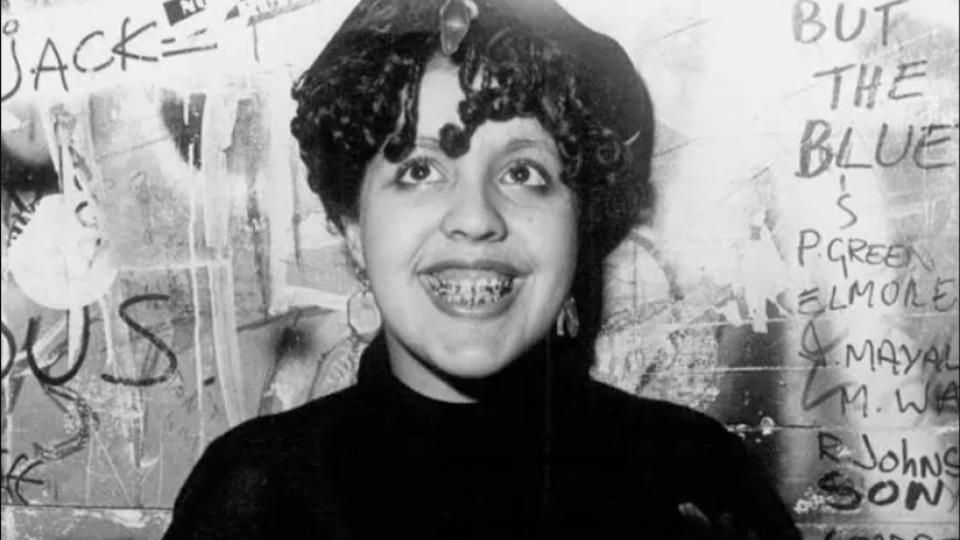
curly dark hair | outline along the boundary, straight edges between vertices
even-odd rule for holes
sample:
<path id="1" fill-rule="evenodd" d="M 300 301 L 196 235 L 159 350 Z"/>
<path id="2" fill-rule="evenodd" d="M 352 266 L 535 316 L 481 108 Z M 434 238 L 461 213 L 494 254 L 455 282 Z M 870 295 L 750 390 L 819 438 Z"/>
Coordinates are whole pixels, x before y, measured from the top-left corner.
<path id="1" fill-rule="evenodd" d="M 581 253 L 573 290 L 586 334 L 591 335 L 598 329 L 602 287 L 602 260 L 644 216 L 652 198 L 647 180 L 653 130 L 640 134 L 643 140 L 628 146 L 612 129 L 600 123 L 592 111 L 604 103 L 590 103 L 583 90 L 585 71 L 551 42 L 530 31 L 523 22 L 493 10 L 473 24 L 451 60 L 458 68 L 460 84 L 465 96 L 458 111 L 462 126 L 444 125 L 439 136 L 442 151 L 455 158 L 468 152 L 473 132 L 487 120 L 504 121 L 516 117 L 535 117 L 557 144 L 563 164 L 561 179 L 576 195 Z M 291 130 L 298 141 L 311 189 L 319 195 L 329 218 L 342 232 L 345 220 L 358 218 L 358 200 L 365 169 L 381 148 L 389 161 L 396 163 L 408 156 L 415 146 L 419 87 L 426 65 L 440 50 L 440 34 L 428 31 L 394 32 L 374 27 L 347 33 L 325 51 L 294 86 L 293 97 L 299 103 Z"/>

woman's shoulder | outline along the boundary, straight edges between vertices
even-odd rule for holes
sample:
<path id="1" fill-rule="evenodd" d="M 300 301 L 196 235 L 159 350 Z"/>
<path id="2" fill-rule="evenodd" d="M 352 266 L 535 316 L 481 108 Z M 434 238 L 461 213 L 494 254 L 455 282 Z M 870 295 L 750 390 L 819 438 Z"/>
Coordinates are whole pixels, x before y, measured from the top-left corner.
<path id="1" fill-rule="evenodd" d="M 707 414 L 676 403 L 634 395 L 598 381 L 589 381 L 584 384 L 583 391 L 568 409 L 566 421 L 580 427 L 575 429 L 576 437 L 585 440 L 583 444 L 612 448 L 614 453 L 630 456 L 643 456 L 643 460 L 676 466 L 706 475 L 728 470 L 733 464 L 744 464 L 747 449 L 739 437 L 729 431 L 723 423 Z"/>
<path id="2" fill-rule="evenodd" d="M 781 502 L 765 466 L 736 434 L 730 432 L 724 424 L 708 415 L 685 406 L 665 401 L 636 396 L 600 382 L 590 381 L 585 385 L 579 409 L 585 433 L 592 437 L 589 445 L 600 439 L 602 448 L 609 448 L 615 464 L 610 467 L 637 486 L 653 478 L 663 480 L 654 484 L 684 500 L 693 502 L 713 519 L 724 513 L 730 513 L 744 527 L 756 532 L 757 538 L 800 539 L 791 517 Z"/>
<path id="3" fill-rule="evenodd" d="M 706 414 L 686 406 L 671 402 L 632 394 L 608 384 L 593 380 L 588 380 L 582 386 L 583 393 L 581 405 L 588 405 L 591 414 L 607 417 L 625 427 L 641 428 L 648 433 L 652 430 L 667 430 L 674 433 L 687 432 L 709 436 L 722 437 L 729 434 L 721 422 Z"/>
<path id="4" fill-rule="evenodd" d="M 300 449 L 304 450 L 321 440 L 328 440 L 336 431 L 352 424 L 362 405 L 355 387 L 351 387 L 311 401 L 283 412 L 255 417 L 241 423 L 222 434 L 210 444 L 208 451 L 248 459 L 259 459 L 288 456 Z"/>
<path id="5" fill-rule="evenodd" d="M 190 473 L 175 502 L 172 523 L 164 539 L 267 538 L 276 521 L 276 516 L 288 513 L 297 506 L 300 492 L 326 480 L 329 473 L 324 453 L 329 451 L 329 441 L 337 439 L 336 430 L 351 424 L 358 400 L 355 390 L 347 389 L 281 413 L 253 418 L 234 427 L 212 441 Z"/>

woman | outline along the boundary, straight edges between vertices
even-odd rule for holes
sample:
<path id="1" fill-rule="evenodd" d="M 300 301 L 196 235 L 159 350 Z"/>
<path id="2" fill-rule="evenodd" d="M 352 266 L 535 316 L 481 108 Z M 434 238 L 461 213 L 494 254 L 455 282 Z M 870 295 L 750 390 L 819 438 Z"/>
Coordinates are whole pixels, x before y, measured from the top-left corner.
<path id="1" fill-rule="evenodd" d="M 357 385 L 289 412 L 250 421 L 215 441 L 195 468 L 177 500 L 167 539 L 194 538 L 799 538 L 789 516 L 738 440 L 703 415 L 674 405 L 639 399 L 591 381 L 585 374 L 599 322 L 602 259 L 622 239 L 648 201 L 646 182 L 653 122 L 644 88 L 620 46 L 580 25 L 552 1 L 480 0 L 363 0 L 295 87 L 298 112 L 292 126 L 313 187 L 346 239 L 349 251 L 382 316 L 382 331 L 363 354 Z"/>

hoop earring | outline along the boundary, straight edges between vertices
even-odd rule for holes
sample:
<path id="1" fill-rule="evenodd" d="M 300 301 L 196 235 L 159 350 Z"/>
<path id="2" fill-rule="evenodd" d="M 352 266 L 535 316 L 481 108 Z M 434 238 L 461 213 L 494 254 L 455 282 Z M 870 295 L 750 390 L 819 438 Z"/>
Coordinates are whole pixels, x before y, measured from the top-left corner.
<path id="1" fill-rule="evenodd" d="M 376 303 L 375 296 L 370 288 L 369 281 L 365 279 L 361 279 L 363 287 L 352 295 L 347 301 L 347 322 L 352 332 L 358 339 L 369 342 L 378 332 L 382 323 L 382 318 Z"/>
<path id="2" fill-rule="evenodd" d="M 568 335 L 572 338 L 577 337 L 580 327 L 580 323 L 575 300 L 571 295 L 565 301 L 558 316 L 556 324 L 556 332 L 558 336 Z"/>

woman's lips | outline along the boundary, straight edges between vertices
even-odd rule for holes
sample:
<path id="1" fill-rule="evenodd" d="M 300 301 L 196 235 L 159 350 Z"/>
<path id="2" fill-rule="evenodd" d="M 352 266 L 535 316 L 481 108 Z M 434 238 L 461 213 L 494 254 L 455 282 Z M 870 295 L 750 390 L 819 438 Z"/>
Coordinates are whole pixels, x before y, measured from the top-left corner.
<path id="1" fill-rule="evenodd" d="M 466 265 L 435 265 L 431 270 L 420 274 L 420 281 L 434 305 L 443 312 L 452 316 L 474 318 L 488 318 L 500 315 L 511 305 L 522 280 L 515 268 L 499 263 L 495 265 L 489 263 Z"/>

